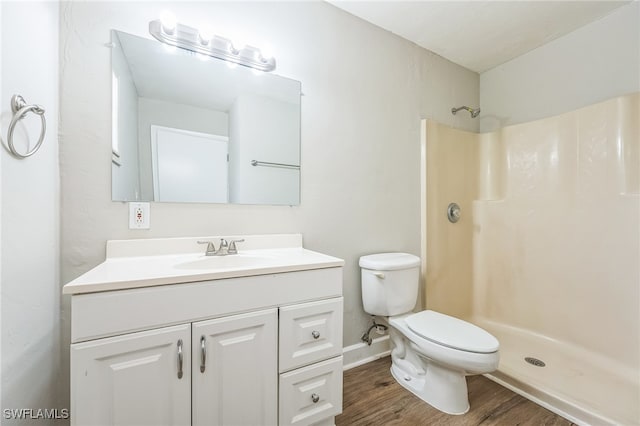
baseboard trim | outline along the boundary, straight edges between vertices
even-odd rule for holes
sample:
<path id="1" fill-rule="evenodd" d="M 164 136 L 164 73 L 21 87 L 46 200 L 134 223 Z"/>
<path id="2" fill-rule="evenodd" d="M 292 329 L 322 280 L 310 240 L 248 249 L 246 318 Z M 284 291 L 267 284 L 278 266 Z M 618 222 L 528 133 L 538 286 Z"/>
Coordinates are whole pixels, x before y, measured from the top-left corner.
<path id="1" fill-rule="evenodd" d="M 363 342 L 348 346 L 343 348 L 343 370 L 348 370 L 376 360 L 389 355 L 390 354 L 389 341 L 389 336 L 387 335 L 373 339 L 372 344 L 368 345 Z"/>

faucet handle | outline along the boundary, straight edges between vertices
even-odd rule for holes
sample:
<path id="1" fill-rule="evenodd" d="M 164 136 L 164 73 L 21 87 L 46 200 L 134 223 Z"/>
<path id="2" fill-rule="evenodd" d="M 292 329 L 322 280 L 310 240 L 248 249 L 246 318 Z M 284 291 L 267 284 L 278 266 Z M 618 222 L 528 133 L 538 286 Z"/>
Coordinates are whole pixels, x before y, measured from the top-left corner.
<path id="1" fill-rule="evenodd" d="M 207 244 L 206 255 L 209 256 L 213 255 L 216 251 L 215 245 L 214 245 L 213 241 L 197 241 L 198 244 Z"/>
<path id="2" fill-rule="evenodd" d="M 230 241 L 230 245 L 228 251 L 229 254 L 237 254 L 238 252 L 236 245 L 236 243 L 243 242 L 246 240 L 242 239 L 236 239 L 238 240 L 234 240 Z"/>

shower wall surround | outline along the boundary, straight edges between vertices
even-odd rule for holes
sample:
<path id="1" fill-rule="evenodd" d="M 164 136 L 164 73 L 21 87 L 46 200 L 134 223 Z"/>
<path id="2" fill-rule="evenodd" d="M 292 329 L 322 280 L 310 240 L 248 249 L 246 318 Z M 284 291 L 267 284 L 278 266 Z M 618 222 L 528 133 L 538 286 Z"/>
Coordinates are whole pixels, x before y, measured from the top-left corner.
<path id="1" fill-rule="evenodd" d="M 636 368 L 640 359 L 640 274 L 638 265 L 640 236 L 640 141 L 640 96 L 635 95 L 616 99 L 556 117 L 502 129 L 500 140 L 500 157 L 495 165 L 500 169 L 493 178 L 506 184 L 494 200 L 479 200 L 475 207 L 475 306 L 476 314 L 519 327 L 536 329 L 539 333 L 572 342 Z"/>
<path id="2" fill-rule="evenodd" d="M 445 311 L 450 315 L 463 318 L 468 316 L 472 309 L 473 247 L 472 242 L 473 228 L 472 211 L 473 201 L 477 199 L 480 187 L 478 183 L 479 165 L 478 159 L 481 152 L 478 134 L 454 129 L 428 119 L 426 133 L 426 178 L 427 214 L 425 218 L 427 231 L 426 246 L 427 259 L 422 266 L 426 282 L 425 291 L 427 306 L 431 309 Z M 446 212 L 448 205 L 453 202 L 457 203 L 461 210 L 460 219 L 455 225 L 449 222 Z"/>
<path id="3" fill-rule="evenodd" d="M 428 189 L 437 186 L 428 179 L 447 180 L 447 171 L 439 169 L 438 164 L 454 165 L 445 155 L 458 155 L 457 169 L 468 167 L 478 175 L 459 176 L 473 189 L 467 195 L 454 192 L 427 194 L 427 290 L 427 307 L 462 316 L 488 329 L 500 339 L 506 352 L 499 370 L 529 377 L 523 359 L 526 342 L 514 339 L 536 339 L 540 343 L 530 346 L 534 356 L 555 358 L 566 352 L 563 366 L 550 364 L 547 369 L 555 374 L 538 373 L 538 389 L 545 389 L 569 404 L 581 405 L 594 418 L 635 425 L 640 419 L 637 403 L 640 395 L 640 238 L 640 92 L 542 120 L 507 127 L 497 132 L 478 135 L 445 128 L 433 122 L 427 124 Z M 445 223 L 446 202 L 462 200 L 463 218 L 456 224 Z M 455 152 L 472 146 L 464 157 Z M 471 301 L 459 296 L 472 293 Z M 453 284 L 451 277 L 462 280 Z"/>

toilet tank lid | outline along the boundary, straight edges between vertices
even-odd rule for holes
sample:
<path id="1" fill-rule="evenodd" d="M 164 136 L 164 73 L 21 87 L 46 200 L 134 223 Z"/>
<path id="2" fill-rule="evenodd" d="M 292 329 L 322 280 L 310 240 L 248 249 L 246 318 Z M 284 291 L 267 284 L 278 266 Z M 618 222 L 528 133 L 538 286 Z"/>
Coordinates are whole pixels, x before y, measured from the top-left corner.
<path id="1" fill-rule="evenodd" d="M 420 258 L 414 255 L 406 253 L 380 253 L 360 257 L 359 266 L 366 269 L 382 271 L 386 271 L 407 269 L 419 266 L 421 262 Z"/>

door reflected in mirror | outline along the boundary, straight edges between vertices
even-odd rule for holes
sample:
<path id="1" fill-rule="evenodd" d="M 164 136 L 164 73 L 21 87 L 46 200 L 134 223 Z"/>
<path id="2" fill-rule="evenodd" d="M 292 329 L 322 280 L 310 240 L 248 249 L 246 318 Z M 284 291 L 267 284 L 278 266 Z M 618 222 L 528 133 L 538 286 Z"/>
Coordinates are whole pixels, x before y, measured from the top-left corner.
<path id="1" fill-rule="evenodd" d="M 117 201 L 139 201 L 298 205 L 300 200 L 300 82 L 272 74 L 263 73 L 177 48 L 172 48 L 155 41 L 112 30 L 112 200 Z"/>

